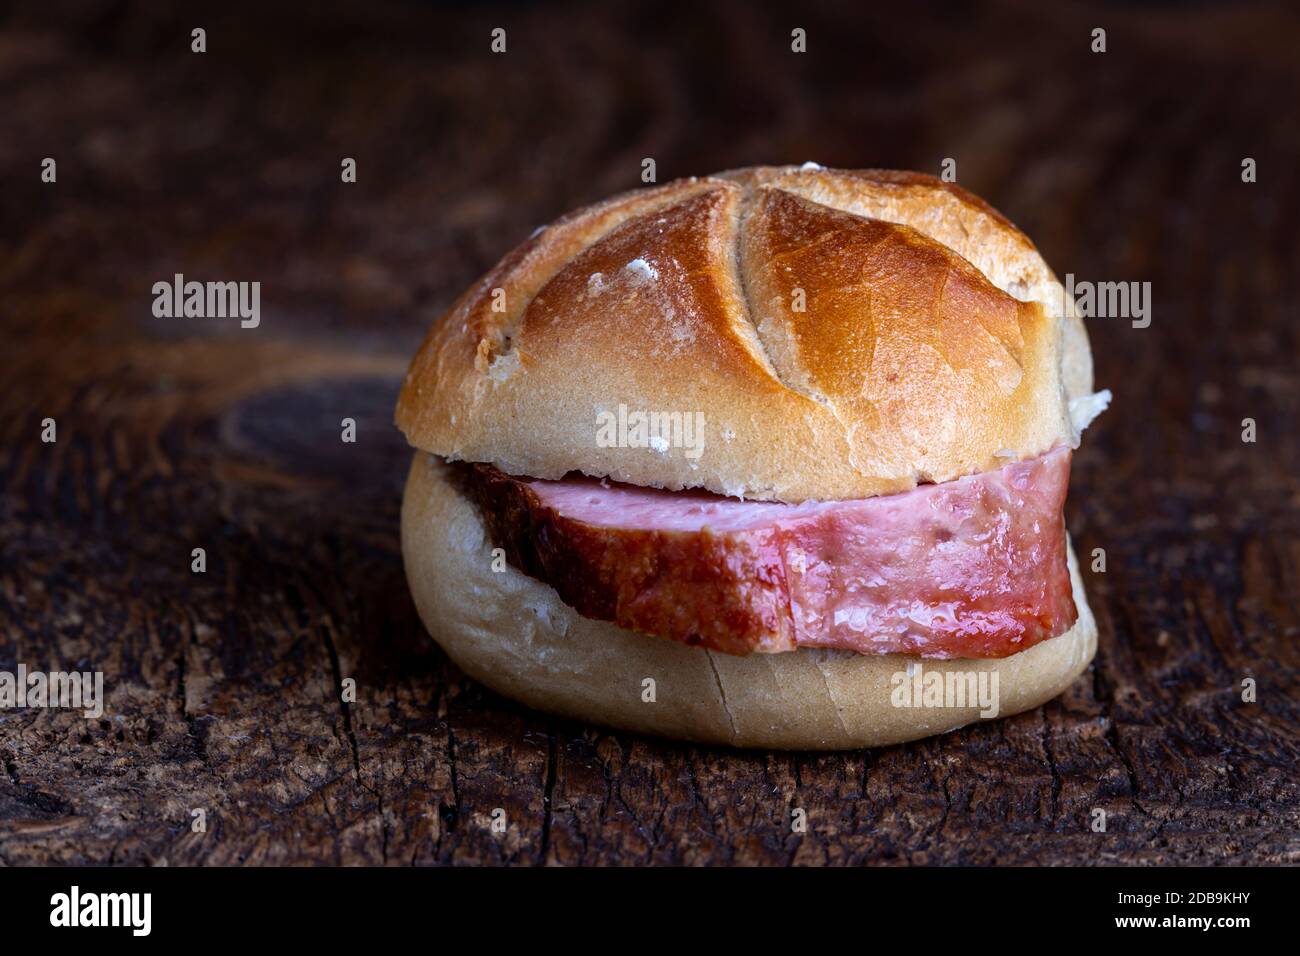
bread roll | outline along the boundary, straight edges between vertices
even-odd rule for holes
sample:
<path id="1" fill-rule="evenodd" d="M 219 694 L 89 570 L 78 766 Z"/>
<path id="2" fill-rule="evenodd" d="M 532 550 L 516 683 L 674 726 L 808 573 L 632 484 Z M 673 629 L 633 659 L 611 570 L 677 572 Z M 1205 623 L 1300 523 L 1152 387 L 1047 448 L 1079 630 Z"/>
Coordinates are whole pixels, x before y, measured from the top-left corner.
<path id="1" fill-rule="evenodd" d="M 433 327 L 412 363 L 398 400 L 397 423 L 416 450 L 402 508 L 402 548 L 412 592 L 426 627 L 466 673 L 502 693 L 540 709 L 634 731 L 736 746 L 801 749 L 855 748 L 903 742 L 1035 707 L 1059 693 L 1089 664 L 1097 635 L 1068 538 L 1063 548 L 1079 618 L 1069 630 L 1003 659 L 945 660 L 817 648 L 733 657 L 700 647 L 699 629 L 684 644 L 581 616 L 549 586 L 494 558 L 482 516 L 453 479 L 448 460 L 485 463 L 511 474 L 556 480 L 574 472 L 641 486 L 788 502 L 869 498 L 995 470 L 1077 440 L 1109 396 L 1092 394 L 1092 364 L 1086 332 L 1064 290 L 1029 240 L 994 209 L 956 186 L 914 173 L 832 170 L 806 166 L 738 170 L 624 194 L 577 211 L 536 232 L 461 296 Z M 613 417 L 677 414 L 698 428 L 691 444 L 601 440 Z M 996 702 L 914 700 L 902 692 L 935 683 L 995 694 Z M 1065 606 L 1066 580 L 1058 573 L 1055 594 Z M 698 597 L 695 572 L 682 585 Z"/>

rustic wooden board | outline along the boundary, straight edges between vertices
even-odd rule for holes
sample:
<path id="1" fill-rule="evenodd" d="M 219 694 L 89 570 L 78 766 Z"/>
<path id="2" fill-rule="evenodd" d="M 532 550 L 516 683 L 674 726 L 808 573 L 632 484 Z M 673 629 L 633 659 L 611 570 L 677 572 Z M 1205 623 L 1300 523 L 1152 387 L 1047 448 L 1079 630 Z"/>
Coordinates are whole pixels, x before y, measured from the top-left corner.
<path id="1" fill-rule="evenodd" d="M 139 2 L 38 5 L 4 14 L 0 56 L 0 668 L 102 668 L 109 708 L 100 721 L 52 710 L 0 711 L 0 863 L 1271 863 L 1300 861 L 1297 717 L 1300 553 L 1297 301 L 1300 136 L 1295 119 L 1297 16 L 1282 5 L 1163 4 L 1143 13 L 1024 2 L 947 10 L 861 4 L 788 15 L 741 3 L 669 17 L 656 4 L 639 9 L 326 4 L 301 14 L 227 5 L 179 16 Z M 569 207 L 636 184 L 642 157 L 656 158 L 660 179 L 765 161 L 936 169 L 954 156 L 960 180 L 1022 224 L 1063 276 L 1153 282 L 1152 326 L 1102 318 L 1091 323 L 1099 380 L 1116 398 L 1077 457 L 1067 517 L 1081 555 L 1104 547 L 1109 570 L 1086 579 L 1101 631 L 1097 662 L 1063 697 L 1036 711 L 916 744 L 847 755 L 739 753 L 614 734 L 529 712 L 464 679 L 422 632 L 406 589 L 397 544 L 398 503 L 409 453 L 390 416 L 403 368 L 431 318 L 509 246 Z M 172 276 L 262 281 L 262 324 L 153 318 L 151 284 Z M 488 53 L 491 27 L 508 28 L 508 54 Z M 808 29 L 809 53 L 789 53 L 791 27 Z M 359 183 L 339 182 L 341 157 L 358 158 Z M 1089 53 L 1091 27 L 1107 28 L 1109 53 Z M 208 29 L 208 53 L 189 52 L 191 27 Z M 356 445 L 338 440 L 343 416 L 360 423 Z M 38 181 L 43 157 L 58 159 L 57 184 Z M 807 810 L 809 832 L 790 833 L 790 809 Z M 58 443 L 39 442 L 44 417 L 58 420 Z M 209 553 L 207 573 L 190 573 L 191 548 Z M 208 832 L 190 832 L 191 809 L 207 810 Z M 1240 181 L 1245 156 L 1258 160 L 1259 182 Z M 1258 442 L 1241 442 L 1242 418 L 1258 421 Z M 342 679 L 357 680 L 358 701 L 340 703 Z M 1105 834 L 1089 829 L 1094 807 L 1109 812 Z M 1257 703 L 1241 701 L 1244 677 L 1258 681 Z M 487 825 L 498 806 L 510 825 L 500 836 Z"/>

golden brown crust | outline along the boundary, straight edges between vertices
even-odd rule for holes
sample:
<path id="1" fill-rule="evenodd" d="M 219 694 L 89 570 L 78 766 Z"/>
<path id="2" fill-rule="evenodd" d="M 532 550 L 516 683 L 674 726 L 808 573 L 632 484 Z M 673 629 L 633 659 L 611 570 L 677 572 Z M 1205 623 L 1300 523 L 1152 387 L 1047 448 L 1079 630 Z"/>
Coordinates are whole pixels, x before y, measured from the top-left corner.
<path id="1" fill-rule="evenodd" d="M 1087 343 L 1077 319 L 1062 316 L 1057 283 L 1028 240 L 994 210 L 958 188 L 918 174 L 790 168 L 745 169 L 628 194 L 573 213 L 534 236 L 500 262 L 437 322 L 411 366 L 399 400 L 396 420 L 414 446 L 446 457 L 491 463 L 508 472 L 555 478 L 574 470 L 636 484 L 783 500 L 860 497 L 906 490 L 920 480 L 945 481 L 1077 441 L 1067 401 L 1092 388 Z M 601 447 L 596 416 L 631 411 L 704 414 L 704 445 L 697 457 L 681 447 Z"/>
<path id="2" fill-rule="evenodd" d="M 635 731 L 736 746 L 793 749 L 839 749 L 886 745 L 945 732 L 980 719 L 980 707 L 895 707 L 895 675 L 919 664 L 926 673 L 998 673 L 998 717 L 1028 710 L 1059 694 L 1086 668 L 1096 649 L 1096 630 L 1072 551 L 1068 557 L 1079 619 L 1069 632 L 1002 659 L 925 661 L 906 655 L 863 655 L 848 651 L 803 649 L 787 653 L 733 657 L 626 630 L 614 624 L 582 617 L 550 588 L 509 565 L 493 561 L 492 546 L 477 508 L 448 480 L 448 466 L 429 455 L 417 452 L 408 478 L 402 510 L 402 550 L 414 600 L 426 627 L 464 672 L 501 693 L 539 709 Z M 654 680 L 655 701 L 646 700 L 646 679 Z"/>

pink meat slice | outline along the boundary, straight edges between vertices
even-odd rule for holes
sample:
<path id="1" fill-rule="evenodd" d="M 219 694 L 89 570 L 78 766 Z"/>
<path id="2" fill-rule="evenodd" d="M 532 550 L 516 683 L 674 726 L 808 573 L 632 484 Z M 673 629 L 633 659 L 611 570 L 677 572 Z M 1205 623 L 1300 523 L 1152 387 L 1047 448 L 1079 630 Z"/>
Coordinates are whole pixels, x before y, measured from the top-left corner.
<path id="1" fill-rule="evenodd" d="M 1066 560 L 1063 506 L 1068 486 L 1070 451 L 1063 448 L 989 472 L 890 496 L 797 504 L 744 501 L 698 492 L 672 492 L 573 477 L 555 482 L 515 477 L 478 465 L 467 476 L 495 541 L 518 567 L 552 586 L 581 613 L 658 636 L 737 654 L 786 651 L 801 647 L 841 648 L 869 654 L 904 653 L 933 658 L 993 658 L 1009 656 L 1069 629 L 1077 617 Z"/>

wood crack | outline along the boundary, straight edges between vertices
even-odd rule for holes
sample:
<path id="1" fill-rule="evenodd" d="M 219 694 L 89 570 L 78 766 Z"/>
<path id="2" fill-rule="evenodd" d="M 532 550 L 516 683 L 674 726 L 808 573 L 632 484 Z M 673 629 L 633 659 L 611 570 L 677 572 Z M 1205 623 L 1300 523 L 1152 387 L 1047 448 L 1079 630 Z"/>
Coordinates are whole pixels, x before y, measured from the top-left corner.
<path id="1" fill-rule="evenodd" d="M 553 794 L 556 784 L 557 756 L 557 733 L 553 726 L 548 732 L 547 743 L 547 761 L 543 794 L 543 815 L 538 862 L 538 866 L 545 866 L 550 847 L 551 827 L 553 811 Z"/>

